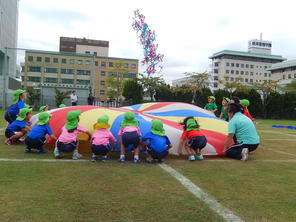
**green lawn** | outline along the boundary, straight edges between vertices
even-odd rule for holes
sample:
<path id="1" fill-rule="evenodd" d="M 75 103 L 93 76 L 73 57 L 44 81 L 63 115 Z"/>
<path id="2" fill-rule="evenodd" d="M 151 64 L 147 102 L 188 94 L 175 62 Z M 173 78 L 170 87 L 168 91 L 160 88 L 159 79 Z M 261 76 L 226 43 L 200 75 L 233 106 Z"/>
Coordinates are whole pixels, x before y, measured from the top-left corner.
<path id="1" fill-rule="evenodd" d="M 205 204 L 190 193 L 176 180 L 156 165 L 141 164 L 137 165 L 130 163 L 120 164 L 113 161 L 107 163 L 73 162 L 0 162 L 0 221 L 161 221 L 224 221 L 220 217 L 210 210 Z M 232 160 L 228 161 L 224 158 L 213 158 L 200 162 L 191 162 L 169 158 L 166 163 L 184 175 L 206 192 L 214 197 L 224 206 L 246 221 L 295 221 L 296 215 L 296 151 L 295 147 L 296 137 L 296 130 L 271 128 L 271 125 L 296 125 L 296 121 L 266 120 L 258 120 L 257 126 L 262 142 L 256 153 L 250 155 L 250 160 L 246 162 Z M 18 159 L 33 158 L 52 159 L 52 153 L 43 155 L 31 154 L 23 154 L 24 145 L 6 146 L 1 141 L 0 146 L 0 158 L 14 158 Z M 0 128 L 4 128 L 4 121 L 0 118 Z M 0 139 L 4 139 L 2 129 Z M 0 117 L 4 113 L 0 111 Z M 89 155 L 83 158 L 89 159 Z"/>

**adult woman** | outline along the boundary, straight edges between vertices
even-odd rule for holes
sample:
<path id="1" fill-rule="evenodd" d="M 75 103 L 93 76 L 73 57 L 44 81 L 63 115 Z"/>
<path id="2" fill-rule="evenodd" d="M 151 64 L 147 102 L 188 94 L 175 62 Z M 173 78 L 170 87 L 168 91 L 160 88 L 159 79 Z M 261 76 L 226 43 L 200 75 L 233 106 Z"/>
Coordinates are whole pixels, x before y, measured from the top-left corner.
<path id="1" fill-rule="evenodd" d="M 239 104 L 229 104 L 229 117 L 230 121 L 228 127 L 228 136 L 225 142 L 224 147 L 224 151 L 226 152 L 226 156 L 244 161 L 248 159 L 248 153 L 254 151 L 258 147 L 260 140 L 255 127 L 252 121 L 242 113 L 244 108 Z M 237 139 L 237 143 L 231 145 L 234 135 L 235 135 Z"/>

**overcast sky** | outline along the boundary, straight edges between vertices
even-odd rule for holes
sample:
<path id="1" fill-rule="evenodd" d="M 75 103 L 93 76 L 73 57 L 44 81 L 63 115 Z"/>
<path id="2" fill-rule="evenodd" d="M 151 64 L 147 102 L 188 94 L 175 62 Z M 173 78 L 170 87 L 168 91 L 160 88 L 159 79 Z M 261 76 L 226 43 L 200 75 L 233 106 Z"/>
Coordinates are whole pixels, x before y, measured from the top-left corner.
<path id="1" fill-rule="evenodd" d="M 113 57 L 134 58 L 141 60 L 143 56 L 142 49 L 136 34 L 131 27 L 134 9 L 139 9 L 146 17 L 146 22 L 156 33 L 159 46 L 158 52 L 164 54 L 164 58 L 162 75 L 169 84 L 174 79 L 183 77 L 183 72 L 201 72 L 209 70 L 210 61 L 208 57 L 214 53 L 226 49 L 247 51 L 247 40 L 260 37 L 260 33 L 263 33 L 263 39 L 273 41 L 272 53 L 284 56 L 286 58 L 291 59 L 296 58 L 295 2 L 283 0 L 279 1 L 251 0 L 244 1 L 236 0 L 215 0 L 207 1 L 193 0 L 171 1 L 161 0 L 82 0 L 20 0 L 19 9 L 19 26 L 18 47 L 32 49 L 57 51 L 59 47 L 59 37 L 61 36 L 109 40 L 109 55 Z"/>

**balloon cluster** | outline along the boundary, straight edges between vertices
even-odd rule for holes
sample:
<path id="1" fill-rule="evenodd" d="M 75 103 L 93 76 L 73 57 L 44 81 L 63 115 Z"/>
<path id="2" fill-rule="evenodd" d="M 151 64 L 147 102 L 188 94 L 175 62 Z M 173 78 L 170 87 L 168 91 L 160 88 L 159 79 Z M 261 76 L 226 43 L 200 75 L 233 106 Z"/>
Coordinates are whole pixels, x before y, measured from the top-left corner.
<path id="1" fill-rule="evenodd" d="M 160 54 L 157 53 L 158 44 L 156 42 L 155 37 L 156 39 L 155 31 L 152 31 L 149 27 L 145 22 L 145 16 L 142 14 L 140 14 L 139 10 L 135 10 L 137 11 L 134 11 L 134 16 L 132 26 L 133 28 L 136 32 L 137 33 L 144 50 L 144 57 L 142 61 L 141 60 L 142 65 L 147 66 L 145 71 L 148 75 L 149 76 L 157 72 L 161 72 L 161 71 L 163 67 L 160 65 L 163 60 L 164 55 Z"/>

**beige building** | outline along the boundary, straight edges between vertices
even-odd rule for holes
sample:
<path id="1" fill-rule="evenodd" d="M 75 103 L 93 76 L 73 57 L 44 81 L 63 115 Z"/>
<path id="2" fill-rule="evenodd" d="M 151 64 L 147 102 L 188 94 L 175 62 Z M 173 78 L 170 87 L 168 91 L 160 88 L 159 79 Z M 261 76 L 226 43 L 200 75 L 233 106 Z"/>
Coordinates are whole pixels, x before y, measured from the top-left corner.
<path id="1" fill-rule="evenodd" d="M 274 80 L 278 80 L 280 85 L 284 85 L 291 82 L 291 81 L 296 80 L 296 60 L 290 60 L 279 63 L 275 63 L 267 70 L 271 72 L 271 79 Z"/>
<path id="2" fill-rule="evenodd" d="M 104 103 L 108 100 L 107 91 L 107 77 L 113 75 L 113 76 L 118 74 L 114 72 L 114 63 L 122 62 L 126 71 L 123 77 L 126 79 L 138 77 L 138 60 L 134 59 L 107 57 L 97 56 L 89 54 L 81 54 L 61 52 L 39 51 L 31 50 L 25 52 L 25 62 L 23 66 L 22 76 L 23 84 L 25 88 L 29 86 L 45 88 L 54 88 L 56 87 L 69 90 L 74 89 L 88 94 L 90 87 L 93 91 L 96 98 Z"/>
<path id="3" fill-rule="evenodd" d="M 268 69 L 274 64 L 285 60 L 286 59 L 279 55 L 274 55 L 270 54 L 271 50 L 271 42 L 262 40 L 255 40 L 249 40 L 249 51 L 247 52 L 242 51 L 224 50 L 214 54 L 209 58 L 212 60 L 211 69 L 212 69 L 211 73 L 212 85 L 213 89 L 224 89 L 224 82 L 240 82 L 249 85 L 255 82 L 260 82 L 265 81 L 271 79 L 271 73 Z"/>

